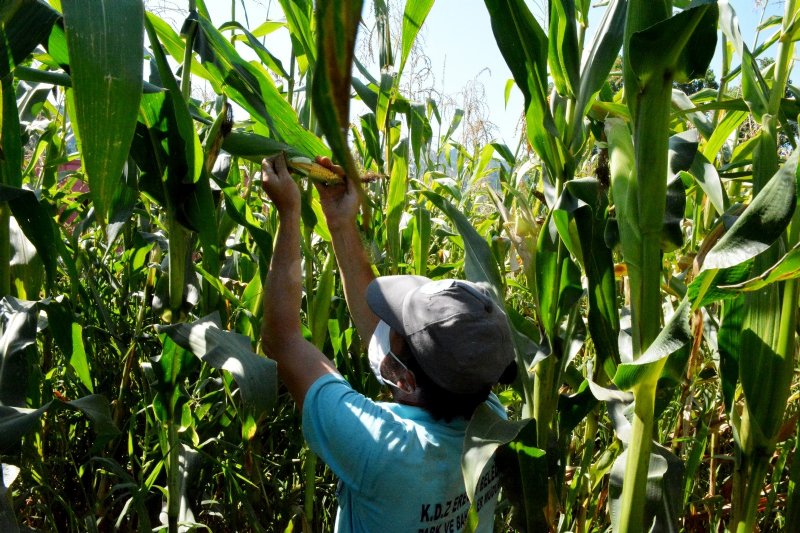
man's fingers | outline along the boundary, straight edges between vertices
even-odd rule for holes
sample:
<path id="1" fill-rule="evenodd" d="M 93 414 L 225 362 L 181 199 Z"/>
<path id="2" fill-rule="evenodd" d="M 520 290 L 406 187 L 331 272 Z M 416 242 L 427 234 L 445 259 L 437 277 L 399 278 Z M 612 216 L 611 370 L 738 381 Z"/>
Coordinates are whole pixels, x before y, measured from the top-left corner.
<path id="1" fill-rule="evenodd" d="M 314 159 L 316 163 L 330 170 L 340 177 L 345 177 L 345 171 L 341 166 L 333 164 L 329 157 L 323 156 L 318 156 Z"/>
<path id="2" fill-rule="evenodd" d="M 276 173 L 282 175 L 288 175 L 288 169 L 285 156 L 283 153 L 281 153 L 273 159 L 273 163 Z"/>

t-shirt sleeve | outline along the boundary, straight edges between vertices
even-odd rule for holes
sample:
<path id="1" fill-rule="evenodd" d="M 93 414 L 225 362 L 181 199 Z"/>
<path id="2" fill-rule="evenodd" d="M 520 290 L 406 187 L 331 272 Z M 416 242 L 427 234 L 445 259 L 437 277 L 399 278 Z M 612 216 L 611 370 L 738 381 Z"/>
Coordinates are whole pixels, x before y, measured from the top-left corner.
<path id="1" fill-rule="evenodd" d="M 302 416 L 303 422 L 303 432 L 310 449 L 323 459 L 344 484 L 356 490 L 369 488 L 374 475 L 373 461 L 375 450 L 387 447 L 384 441 L 400 434 L 400 423 L 389 411 L 357 392 L 340 375 L 328 374 L 319 378 L 309 389 L 305 397 Z"/>

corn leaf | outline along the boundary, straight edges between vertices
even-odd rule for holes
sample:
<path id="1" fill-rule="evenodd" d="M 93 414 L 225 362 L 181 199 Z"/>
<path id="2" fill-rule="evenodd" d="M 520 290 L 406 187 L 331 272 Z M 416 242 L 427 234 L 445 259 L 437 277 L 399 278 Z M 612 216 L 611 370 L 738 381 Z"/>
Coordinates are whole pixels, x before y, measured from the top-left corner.
<path id="1" fill-rule="evenodd" d="M 722 302 L 720 316 L 720 326 L 718 332 L 719 364 L 720 368 L 721 388 L 726 412 L 731 412 L 735 399 L 736 388 L 739 378 L 739 367 L 742 327 L 745 309 L 743 296 L 739 295 L 734 299 Z"/>
<path id="2" fill-rule="evenodd" d="M 423 149 L 428 146 L 432 138 L 432 129 L 429 121 L 426 115 L 425 106 L 422 104 L 414 104 L 410 106 L 409 118 L 408 122 L 409 126 L 412 151 L 415 163 L 415 168 L 420 170 L 420 155 Z"/>
<path id="3" fill-rule="evenodd" d="M 59 13 L 40 0 L 28 0 L 4 4 L 2 8 L 2 16 L 0 30 L 0 78 L 4 78 L 35 49 L 37 45 L 46 41 L 54 24 L 59 19 Z"/>
<path id="4" fill-rule="evenodd" d="M 20 472 L 20 468 L 16 466 L 3 463 L 0 463 L 0 529 L 9 533 L 19 533 L 19 529 L 12 504 L 12 500 L 8 491 Z"/>
<path id="5" fill-rule="evenodd" d="M 185 47 L 185 42 L 177 32 L 165 21 L 151 12 L 147 12 L 146 17 L 155 30 L 162 45 L 166 51 L 175 62 L 182 63 L 184 59 Z M 191 58 L 191 70 L 192 74 L 208 81 L 211 85 L 215 92 L 219 93 L 223 90 L 218 80 L 208 72 L 204 66 L 194 57 Z"/>
<path id="6" fill-rule="evenodd" d="M 20 131 L 19 113 L 14 88 L 13 80 L 9 77 L 4 77 L 0 82 L 0 97 L 2 109 L 0 111 L 0 149 L 2 149 L 2 158 L 0 158 L 0 185 L 18 188 L 22 187 L 22 174 L 21 170 L 23 159 L 23 150 Z"/>
<path id="7" fill-rule="evenodd" d="M 703 77 L 714 53 L 717 37 L 716 29 L 718 13 L 717 2 L 710 0 L 701 0 L 694 3 L 692 7 L 632 35 L 628 49 L 630 66 L 638 78 L 640 85 L 646 85 L 651 79 L 669 71 L 675 81 L 681 82 Z"/>
<path id="8" fill-rule="evenodd" d="M 728 1 L 720 1 L 719 6 L 719 26 L 741 58 L 742 84 L 742 96 L 757 122 L 761 122 L 762 116 L 768 111 L 769 90 L 760 72 L 754 56 L 746 45 L 739 29 L 738 18 L 733 8 Z"/>
<path id="9" fill-rule="evenodd" d="M 269 158 L 284 152 L 289 157 L 303 156 L 303 154 L 287 144 L 253 133 L 234 131 L 223 140 L 222 149 L 233 155 L 247 159 L 256 163 L 260 163 L 265 158 Z"/>
<path id="10" fill-rule="evenodd" d="M 782 294 L 780 285 L 769 285 L 764 289 L 746 294 L 744 298 L 744 313 L 739 341 L 739 377 L 749 413 L 749 425 L 747 432 L 738 427 L 740 444 L 747 453 L 752 453 L 761 447 L 768 446 L 775 436 L 780 426 L 787 403 L 794 366 L 794 353 L 788 357 L 782 357 L 776 349 L 780 333 Z"/>
<path id="11" fill-rule="evenodd" d="M 517 84 L 524 96 L 528 138 L 535 151 L 543 160 L 552 176 L 560 176 L 562 147 L 560 141 L 561 137 L 547 103 L 547 58 L 548 42 L 547 37 L 523 0 L 484 0 L 491 17 L 492 29 L 499 48 Z"/>
<path id="12" fill-rule="evenodd" d="M 312 5 L 309 0 L 280 0 L 281 7 L 286 18 L 286 22 L 292 38 L 294 53 L 297 59 L 301 74 L 305 73 L 310 67 L 313 71 L 316 61 L 317 49 L 312 28 L 312 21 L 311 17 Z"/>
<path id="13" fill-rule="evenodd" d="M 57 263 L 59 255 L 64 259 L 63 244 L 57 236 L 57 229 L 51 215 L 52 208 L 46 200 L 39 201 L 34 193 L 27 189 L 16 188 L 0 185 L 0 202 L 8 202 L 12 213 L 26 237 L 34 246 L 39 256 L 43 261 L 49 287 L 54 283 L 57 272 Z"/>
<path id="14" fill-rule="evenodd" d="M 627 4 L 627 0 L 611 0 L 604 13 L 588 52 L 584 55 L 580 71 L 580 79 L 575 108 L 576 116 L 583 117 L 588 110 L 594 97 L 600 90 L 604 84 L 613 65 L 619 54 L 624 35 L 624 23 Z M 572 146 L 577 145 L 574 138 Z"/>
<path id="15" fill-rule="evenodd" d="M 654 341 L 640 357 L 634 361 L 620 364 L 612 381 L 622 390 L 631 390 L 640 384 L 650 382 L 654 383 L 659 378 L 664 365 L 665 359 L 688 343 L 693 338 L 689 322 L 689 315 L 690 307 L 688 299 L 684 299 L 675 311 Z"/>
<path id="16" fill-rule="evenodd" d="M 536 290 L 538 297 L 538 311 L 541 318 L 541 325 L 552 346 L 555 341 L 561 320 L 580 297 L 582 290 L 580 282 L 580 271 L 576 265 L 569 256 L 559 258 L 559 236 L 555 221 L 556 210 L 546 218 L 538 237 L 535 259 L 536 268 L 535 281 Z"/>
<path id="17" fill-rule="evenodd" d="M 353 178 L 355 184 L 360 188 L 360 183 L 356 178 L 359 174 L 349 148 L 346 133 L 349 128 L 350 118 L 349 114 L 351 79 L 355 41 L 362 10 L 363 0 L 324 0 L 318 3 L 316 10 L 318 58 L 312 82 L 312 104 L 322 130 L 333 152 L 334 157 L 344 168 L 347 175 Z"/>
<path id="18" fill-rule="evenodd" d="M 452 221 L 463 239 L 465 253 L 464 268 L 467 279 L 474 282 L 482 282 L 492 289 L 498 301 L 503 301 L 500 297 L 503 285 L 498 268 L 490 247 L 486 240 L 478 233 L 463 213 L 451 203 L 439 194 L 431 191 L 423 191 L 422 194 Z"/>
<path id="19" fill-rule="evenodd" d="M 82 151 L 82 162 L 88 179 L 96 215 L 101 221 L 105 220 L 133 138 L 142 91 L 143 5 L 141 0 L 64 0 L 62 4 L 70 62 L 70 71 L 75 99 L 76 117 Z"/>
<path id="20" fill-rule="evenodd" d="M 277 398 L 277 378 L 276 363 L 265 357 L 259 356 L 252 351 L 250 339 L 239 334 L 219 329 L 219 315 L 215 313 L 194 322 L 157 327 L 157 331 L 167 336 L 184 349 L 192 353 L 199 359 L 213 367 L 230 372 L 238 384 L 244 406 L 257 419 L 270 411 Z M 176 371 L 172 373 L 171 378 L 178 376 L 181 367 L 176 366 Z"/>
<path id="21" fill-rule="evenodd" d="M 313 293 L 309 311 L 309 328 L 312 334 L 312 343 L 322 352 L 327 337 L 328 329 L 328 321 L 335 287 L 333 270 L 336 262 L 335 257 L 331 252 L 326 259 L 322 268 L 322 272 L 317 276 L 317 285 Z"/>
<path id="22" fill-rule="evenodd" d="M 721 289 L 747 292 L 759 290 L 773 283 L 787 280 L 800 278 L 800 243 L 782 257 L 779 262 L 759 276 L 737 284 L 719 286 Z"/>
<path id="23" fill-rule="evenodd" d="M 269 265 L 272 254 L 272 237 L 254 217 L 247 203 L 238 193 L 236 188 L 230 187 L 223 190 L 225 201 L 225 211 L 236 223 L 245 227 L 257 246 L 264 265 Z"/>
<path id="24" fill-rule="evenodd" d="M 94 392 L 88 360 L 82 337 L 83 328 L 79 323 L 72 322 L 72 349 L 69 361 L 70 365 L 76 373 L 82 384 L 88 389 L 90 393 Z"/>
<path id="25" fill-rule="evenodd" d="M 554 0 L 549 3 L 548 61 L 555 88 L 559 95 L 572 98 L 576 97 L 579 81 L 579 69 L 580 53 L 578 42 L 574 0 Z"/>
<path id="26" fill-rule="evenodd" d="M 565 210 L 576 226 L 580 251 L 581 265 L 587 277 L 589 309 L 588 314 L 588 328 L 593 340 L 599 363 L 611 378 L 620 361 L 618 348 L 619 322 L 616 300 L 616 293 L 612 252 L 606 245 L 604 238 L 608 207 L 607 196 L 602 190 L 598 181 L 592 178 L 570 180 L 567 184 L 557 207 L 554 211 L 554 216 L 561 210 Z M 559 231 L 563 238 L 564 233 L 560 226 Z"/>
<path id="27" fill-rule="evenodd" d="M 297 114 L 286 99 L 280 93 L 266 70 L 244 60 L 229 41 L 217 30 L 209 20 L 196 14 L 199 32 L 194 47 L 200 57 L 202 64 L 223 88 L 224 94 L 246 110 L 253 119 L 267 126 L 276 140 L 292 146 L 303 155 L 312 158 L 318 155 L 329 155 L 328 150 L 317 136 L 306 130 L 300 125 Z"/>
<path id="28" fill-rule="evenodd" d="M 394 153 L 394 160 L 386 204 L 386 241 L 394 267 L 403 262 L 400 226 L 401 219 L 405 209 L 408 177 L 408 140 L 400 143 Z"/>
<path id="29" fill-rule="evenodd" d="M 703 263 L 703 270 L 727 268 L 743 262 L 766 250 L 783 232 L 789 223 L 797 203 L 796 186 L 799 151 L 796 150 L 773 177 L 769 181 L 728 231 L 707 254 Z"/>
<path id="30" fill-rule="evenodd" d="M 401 58 L 399 67 L 397 71 L 398 75 L 398 80 L 402 73 L 412 47 L 415 40 L 429 12 L 433 5 L 434 0 L 407 0 L 406 3 L 403 17 L 401 47 Z"/>
<path id="31" fill-rule="evenodd" d="M 462 467 L 468 498 L 474 502 L 478 484 L 485 467 L 493 457 L 504 475 L 500 477 L 507 494 L 514 499 L 515 520 L 524 531 L 538 531 L 547 529 L 547 521 L 542 511 L 547 502 L 547 464 L 545 451 L 530 444 L 536 441 L 535 422 L 531 419 L 515 421 L 504 420 L 487 405 L 480 405 L 476 410 L 466 430 Z"/>
<path id="32" fill-rule="evenodd" d="M 412 220 L 413 229 L 412 238 L 412 250 L 415 270 L 415 274 L 425 276 L 427 271 L 427 262 L 430 251 L 431 239 L 431 217 L 430 213 L 424 206 L 418 205 L 414 210 L 414 217 Z"/>
<path id="33" fill-rule="evenodd" d="M 220 31 L 224 31 L 230 29 L 236 29 L 243 33 L 236 37 L 240 39 L 244 38 L 248 44 L 257 55 L 263 64 L 282 77 L 288 79 L 289 75 L 284 68 L 282 62 L 276 57 L 257 39 L 256 35 L 250 32 L 243 26 L 239 23 L 235 21 L 231 21 L 224 24 L 220 27 Z"/>

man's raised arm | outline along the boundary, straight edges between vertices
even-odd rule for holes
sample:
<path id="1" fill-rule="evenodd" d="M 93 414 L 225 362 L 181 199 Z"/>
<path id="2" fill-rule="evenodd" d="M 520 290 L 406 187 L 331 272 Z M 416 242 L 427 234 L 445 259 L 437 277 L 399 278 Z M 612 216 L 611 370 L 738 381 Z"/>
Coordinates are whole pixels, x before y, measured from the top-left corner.
<path id="1" fill-rule="evenodd" d="M 366 288 L 375 277 L 363 246 L 356 222 L 356 217 L 359 206 L 359 198 L 351 179 L 346 179 L 343 185 L 317 185 L 323 209 L 332 238 L 333 247 L 342 280 L 347 305 L 359 335 L 364 343 L 368 343 L 379 320 L 366 303 Z M 340 174 L 341 169 L 332 165 L 327 161 L 321 163 Z"/>
<path id="2" fill-rule="evenodd" d="M 262 164 L 263 187 L 278 210 L 280 222 L 275 242 L 263 300 L 263 310 L 262 345 L 266 354 L 277 362 L 279 375 L 301 410 L 307 390 L 318 378 L 325 374 L 338 372 L 332 362 L 302 336 L 300 318 L 300 310 L 302 289 L 301 281 L 300 228 L 300 192 L 288 172 L 284 158 L 279 156 L 274 162 L 265 160 Z"/>

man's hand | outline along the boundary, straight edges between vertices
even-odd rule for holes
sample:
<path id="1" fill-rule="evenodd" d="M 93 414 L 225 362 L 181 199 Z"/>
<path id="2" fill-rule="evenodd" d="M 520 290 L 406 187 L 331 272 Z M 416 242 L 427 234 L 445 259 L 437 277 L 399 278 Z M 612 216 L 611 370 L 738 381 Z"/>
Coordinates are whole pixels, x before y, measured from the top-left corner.
<path id="1" fill-rule="evenodd" d="M 299 212 L 300 202 L 300 191 L 288 171 L 285 158 L 282 154 L 270 160 L 264 159 L 262 162 L 262 186 L 280 213 L 295 211 Z"/>
<path id="2" fill-rule="evenodd" d="M 345 178 L 344 183 L 336 185 L 315 184 L 319 194 L 322 208 L 330 229 L 334 230 L 348 224 L 353 224 L 359 208 L 359 198 L 351 179 Z M 344 178 L 344 170 L 339 166 L 332 163 L 328 157 L 316 157 L 316 162 Z"/>

